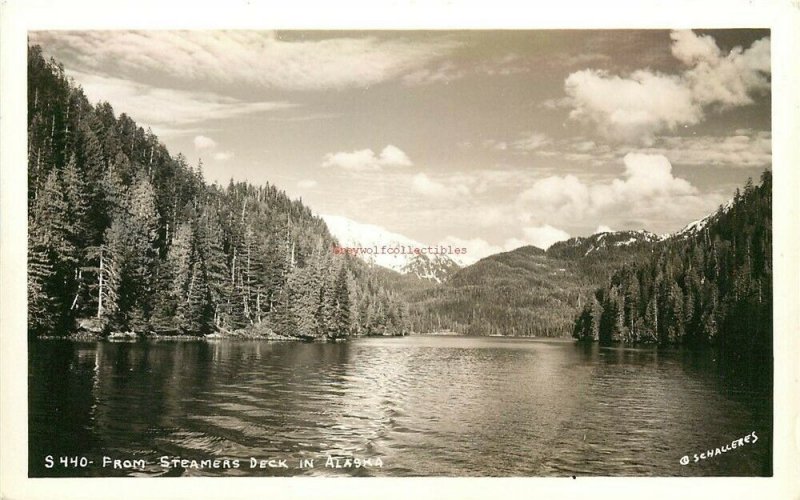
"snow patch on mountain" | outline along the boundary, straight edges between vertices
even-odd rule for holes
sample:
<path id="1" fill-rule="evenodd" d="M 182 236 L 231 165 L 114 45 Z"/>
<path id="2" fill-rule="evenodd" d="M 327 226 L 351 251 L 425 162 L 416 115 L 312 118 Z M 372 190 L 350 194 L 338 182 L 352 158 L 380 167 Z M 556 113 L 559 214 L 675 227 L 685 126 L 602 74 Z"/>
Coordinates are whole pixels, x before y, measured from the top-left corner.
<path id="1" fill-rule="evenodd" d="M 658 241 L 659 237 L 654 234 L 644 230 L 621 231 L 616 231 L 597 233 L 584 239 L 584 242 L 589 243 L 589 246 L 584 254 L 585 257 L 595 251 L 610 247 L 614 247 L 629 246 L 638 243 Z M 582 242 L 576 241 L 574 245 L 580 244 Z"/>
<path id="2" fill-rule="evenodd" d="M 679 238 L 688 237 L 702 231 L 707 225 L 713 221 L 720 215 L 728 212 L 734 203 L 734 199 L 730 199 L 717 210 L 703 218 L 689 223 L 681 230 L 668 236 Z"/>
<path id="3" fill-rule="evenodd" d="M 389 231 L 377 225 L 361 223 L 343 216 L 333 215 L 320 215 L 341 247 L 355 250 L 357 256 L 366 262 L 393 270 L 402 274 L 411 274 L 423 279 L 439 282 L 443 282 L 464 264 L 457 261 L 457 257 L 446 254 L 436 254 L 414 253 L 414 249 L 427 248 L 434 245 L 423 244 L 404 235 Z"/>

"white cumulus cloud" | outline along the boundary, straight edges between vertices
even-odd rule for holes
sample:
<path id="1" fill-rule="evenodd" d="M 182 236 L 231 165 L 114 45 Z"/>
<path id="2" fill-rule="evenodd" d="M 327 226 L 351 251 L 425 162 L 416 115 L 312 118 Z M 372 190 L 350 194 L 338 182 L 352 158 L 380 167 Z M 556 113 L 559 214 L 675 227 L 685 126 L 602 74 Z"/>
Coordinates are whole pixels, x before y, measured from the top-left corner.
<path id="1" fill-rule="evenodd" d="M 426 174 L 421 172 L 413 176 L 412 181 L 412 187 L 414 191 L 425 196 L 442 199 L 450 199 L 469 195 L 469 189 L 465 184 L 447 183 L 439 182 L 431 178 Z"/>
<path id="2" fill-rule="evenodd" d="M 650 140 L 655 132 L 667 129 L 673 129 L 679 124 L 696 124 L 702 119 L 702 107 L 693 100 L 692 92 L 679 77 L 638 70 L 628 77 L 611 75 L 604 71 L 590 69 L 576 72 L 568 76 L 565 82 L 565 91 L 571 99 L 573 108 L 569 115 L 573 119 L 589 122 L 597 126 L 598 131 L 612 139 L 630 141 L 642 139 Z"/>
<path id="3" fill-rule="evenodd" d="M 385 167 L 395 167 L 410 166 L 413 164 L 405 152 L 392 145 L 387 145 L 378 155 L 372 149 L 366 149 L 349 152 L 339 152 L 326 154 L 321 165 L 326 168 L 331 167 L 337 167 L 345 170 L 354 171 L 378 171 Z"/>
<path id="4" fill-rule="evenodd" d="M 499 253 L 513 250 L 520 247 L 532 245 L 545 250 L 553 244 L 571 238 L 567 232 L 546 224 L 538 226 L 523 227 L 519 235 L 505 240 L 502 244 L 493 244 L 482 238 L 461 238 L 454 236 L 447 236 L 441 244 L 467 249 L 465 254 L 459 256 L 460 261 L 466 264 L 472 264 L 485 257 Z"/>
<path id="5" fill-rule="evenodd" d="M 591 196 L 589 187 L 573 175 L 560 176 L 554 175 L 536 181 L 533 185 L 519 194 L 517 200 L 520 205 L 526 208 L 531 207 L 563 219 L 571 219 L 576 220 L 582 218 L 590 208 Z"/>
<path id="6" fill-rule="evenodd" d="M 565 231 L 554 227 L 548 224 L 544 224 L 539 226 L 524 227 L 522 230 L 523 234 L 522 238 L 513 238 L 506 241 L 505 248 L 509 250 L 523 246 L 530 245 L 546 250 L 556 242 L 563 241 L 570 238 L 570 234 Z"/>
<path id="7" fill-rule="evenodd" d="M 214 149 L 217 145 L 216 141 L 206 136 L 202 135 L 198 135 L 193 138 L 194 147 L 199 150 L 206 149 Z"/>
<path id="8" fill-rule="evenodd" d="M 586 69 L 572 73 L 566 78 L 564 86 L 571 119 L 594 125 L 598 132 L 610 139 L 626 142 L 652 143 L 655 135 L 666 130 L 673 130 L 680 125 L 692 125 L 703 121 L 709 108 L 721 108 L 746 105 L 753 102 L 752 95 L 769 89 L 770 57 L 770 39 L 764 38 L 756 41 L 747 49 L 737 47 L 724 55 L 712 37 L 698 35 L 691 31 L 674 31 L 672 35 L 672 54 L 687 67 L 680 74 L 667 74 L 641 69 L 626 75 L 614 75 L 602 70 Z"/>
<path id="9" fill-rule="evenodd" d="M 458 255 L 458 259 L 466 265 L 470 265 L 485 257 L 505 251 L 505 247 L 498 245 L 492 244 L 482 238 L 461 238 L 453 236 L 448 236 L 442 240 L 442 245 L 451 245 L 455 248 L 465 248 L 467 253 Z"/>
<path id="10" fill-rule="evenodd" d="M 235 155 L 233 152 L 229 151 L 221 151 L 214 154 L 214 159 L 220 161 L 225 161 L 233 158 Z"/>
<path id="11" fill-rule="evenodd" d="M 624 157 L 624 176 L 607 182 L 587 183 L 573 175 L 558 176 L 554 175 L 539 180 L 518 195 L 516 205 L 523 221 L 539 220 L 558 221 L 575 224 L 589 217 L 618 217 L 624 213 L 626 217 L 644 219 L 663 219 L 666 215 L 677 218 L 687 218 L 707 213 L 719 204 L 722 199 L 713 193 L 701 195 L 699 191 L 686 180 L 673 175 L 670 161 L 662 155 L 630 153 Z"/>
<path id="12" fill-rule="evenodd" d="M 722 107 L 740 106 L 753 103 L 751 94 L 769 89 L 770 83 L 768 76 L 770 72 L 770 42 L 768 38 L 756 40 L 747 51 L 737 46 L 727 56 L 709 49 L 700 50 L 681 48 L 682 45 L 696 45 L 698 37 L 691 32 L 675 32 L 673 36 L 673 55 L 677 51 L 682 61 L 690 60 L 690 68 L 684 75 L 684 79 L 692 91 L 694 99 L 702 105 L 718 105 Z M 702 38 L 711 39 L 707 36 Z"/>
<path id="13" fill-rule="evenodd" d="M 720 50 L 715 41 L 710 35 L 699 36 L 690 30 L 677 30 L 672 32 L 670 36 L 673 41 L 671 51 L 674 56 L 686 65 L 693 65 L 701 61 L 716 61 L 720 56 Z"/>

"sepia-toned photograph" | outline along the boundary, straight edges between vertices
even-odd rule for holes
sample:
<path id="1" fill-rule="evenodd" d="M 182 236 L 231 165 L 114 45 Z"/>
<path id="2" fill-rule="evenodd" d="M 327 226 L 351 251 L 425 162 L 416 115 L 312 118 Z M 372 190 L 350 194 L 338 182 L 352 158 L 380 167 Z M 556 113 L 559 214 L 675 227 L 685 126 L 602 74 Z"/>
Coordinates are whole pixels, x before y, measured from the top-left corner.
<path id="1" fill-rule="evenodd" d="M 764 29 L 690 30 L 264 31 L 35 31 L 28 34 L 28 192 L 29 476 L 34 477 L 131 476 L 772 476 L 772 235 L 770 31 Z"/>
<path id="2" fill-rule="evenodd" d="M 10 499 L 193 498 L 652 498 L 792 498 L 800 492 L 797 418 L 800 275 L 800 176 L 796 171 L 800 69 L 793 61 L 800 38 L 790 27 L 800 11 L 770 0 L 718 10 L 710 6 L 625 10 L 622 1 L 573 13 L 566 4 L 542 10 L 434 1 L 429 5 L 319 5 L 318 10 L 236 1 L 225 7 L 118 2 L 113 12 L 80 0 L 69 9 L 41 0 L 27 4 L 0 3 L 0 136 L 0 216 L 1 497 Z"/>

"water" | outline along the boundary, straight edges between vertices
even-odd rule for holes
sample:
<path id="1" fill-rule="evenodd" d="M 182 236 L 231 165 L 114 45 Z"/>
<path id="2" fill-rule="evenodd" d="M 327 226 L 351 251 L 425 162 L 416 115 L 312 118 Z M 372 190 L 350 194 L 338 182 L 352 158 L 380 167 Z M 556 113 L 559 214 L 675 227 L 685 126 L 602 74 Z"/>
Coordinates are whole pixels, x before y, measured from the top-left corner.
<path id="1" fill-rule="evenodd" d="M 548 476 L 625 475 L 630 476 L 771 475 L 771 369 L 768 364 L 727 360 L 710 351 L 603 348 L 562 341 L 463 337 L 364 338 L 343 343 L 272 343 L 261 341 L 152 341 L 135 343 L 42 341 L 29 343 L 29 472 L 30 476 L 249 475 L 483 476 Z M 240 460 L 240 468 L 193 468 L 191 462 L 163 468 L 158 457 Z M 724 446 L 755 431 L 758 441 L 708 459 L 681 465 L 681 457 Z M 250 468 L 250 458 L 285 460 L 289 468 Z M 370 459 L 370 466 L 333 468 L 328 456 L 345 466 L 344 458 Z M 135 467 L 103 466 L 103 457 L 142 461 Z M 82 467 L 79 458 L 61 465 L 59 457 L 86 457 Z M 300 467 L 301 459 L 314 460 L 314 467 Z"/>

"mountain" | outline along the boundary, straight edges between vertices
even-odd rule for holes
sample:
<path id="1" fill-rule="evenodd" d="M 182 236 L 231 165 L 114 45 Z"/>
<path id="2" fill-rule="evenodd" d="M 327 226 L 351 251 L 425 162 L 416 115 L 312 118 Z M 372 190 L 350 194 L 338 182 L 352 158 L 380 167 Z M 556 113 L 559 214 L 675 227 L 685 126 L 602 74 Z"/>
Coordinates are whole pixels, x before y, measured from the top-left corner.
<path id="1" fill-rule="evenodd" d="M 486 257 L 458 271 L 444 284 L 423 289 L 407 289 L 404 294 L 408 301 L 412 329 L 424 332 L 446 330 L 464 334 L 484 335 L 534 336 L 564 337 L 571 333 L 575 317 L 594 289 L 604 282 L 620 264 L 648 258 L 656 241 L 649 233 L 625 232 L 620 235 L 606 233 L 555 244 L 546 251 L 530 245 Z M 634 236 L 638 241 L 629 242 Z"/>
<path id="2" fill-rule="evenodd" d="M 704 233 L 704 229 L 727 217 L 734 203 L 729 202 L 713 213 L 675 233 L 661 236 L 643 230 L 604 232 L 555 243 L 545 251 L 529 246 L 487 257 L 454 273 L 449 281 L 438 287 L 401 289 L 409 304 L 412 328 L 419 331 L 451 330 L 459 333 L 480 335 L 569 336 L 575 329 L 575 318 L 595 301 L 595 291 L 613 278 L 620 269 L 643 265 L 666 248 Z"/>
<path id="3" fill-rule="evenodd" d="M 240 330 L 291 337 L 337 338 L 350 335 L 403 334 L 408 331 L 406 306 L 387 285 L 388 279 L 355 257 L 331 254 L 334 241 L 324 222 L 299 201 L 291 199 L 274 184 L 257 185 L 231 181 L 226 187 L 206 183 L 200 166 L 190 166 L 181 154 L 173 155 L 150 130 L 145 130 L 124 113 L 117 116 L 109 103 L 90 104 L 83 91 L 67 78 L 62 67 L 54 60 L 45 60 L 39 47 L 33 46 L 28 51 L 28 335 L 69 335 L 80 325 L 94 332 L 124 332 L 195 335 Z"/>
<path id="4" fill-rule="evenodd" d="M 575 338 L 605 342 L 656 342 L 660 344 L 713 344 L 741 352 L 769 352 L 772 346 L 772 173 L 768 170 L 762 174 L 760 186 L 755 186 L 749 180 L 742 193 L 737 189 L 734 199 L 706 218 L 693 223 L 658 245 L 650 258 L 621 267 L 599 288 L 592 294 L 575 322 L 573 333 Z"/>
<path id="5" fill-rule="evenodd" d="M 591 283 L 586 283 L 574 262 L 549 257 L 544 250 L 532 246 L 526 246 L 508 252 L 492 255 L 460 270 L 445 284 L 407 293 L 412 327 L 416 331 L 450 331 L 471 335 L 562 336 L 568 329 L 580 302 L 580 296 L 591 289 Z"/>
<path id="6" fill-rule="evenodd" d="M 403 235 L 391 232 L 375 225 L 360 223 L 342 216 L 330 215 L 321 216 L 341 248 L 349 250 L 366 262 L 373 264 L 404 274 L 414 276 L 419 279 L 440 283 L 447 281 L 460 267 L 456 257 L 452 257 L 446 254 L 428 254 L 428 246 Z"/>
<path id="7" fill-rule="evenodd" d="M 662 240 L 659 236 L 644 230 L 630 231 L 600 232 L 587 237 L 576 237 L 553 244 L 546 252 L 553 257 L 574 259 L 588 256 L 596 252 L 606 252 L 612 249 L 623 247 L 637 248 L 644 246 L 648 247 L 653 243 Z"/>
<path id="8" fill-rule="evenodd" d="M 674 238 L 686 238 L 691 237 L 703 231 L 708 225 L 713 223 L 730 210 L 734 202 L 733 198 L 721 206 L 714 212 L 701 219 L 692 222 L 688 224 L 683 228 L 675 233 L 668 236 Z"/>

